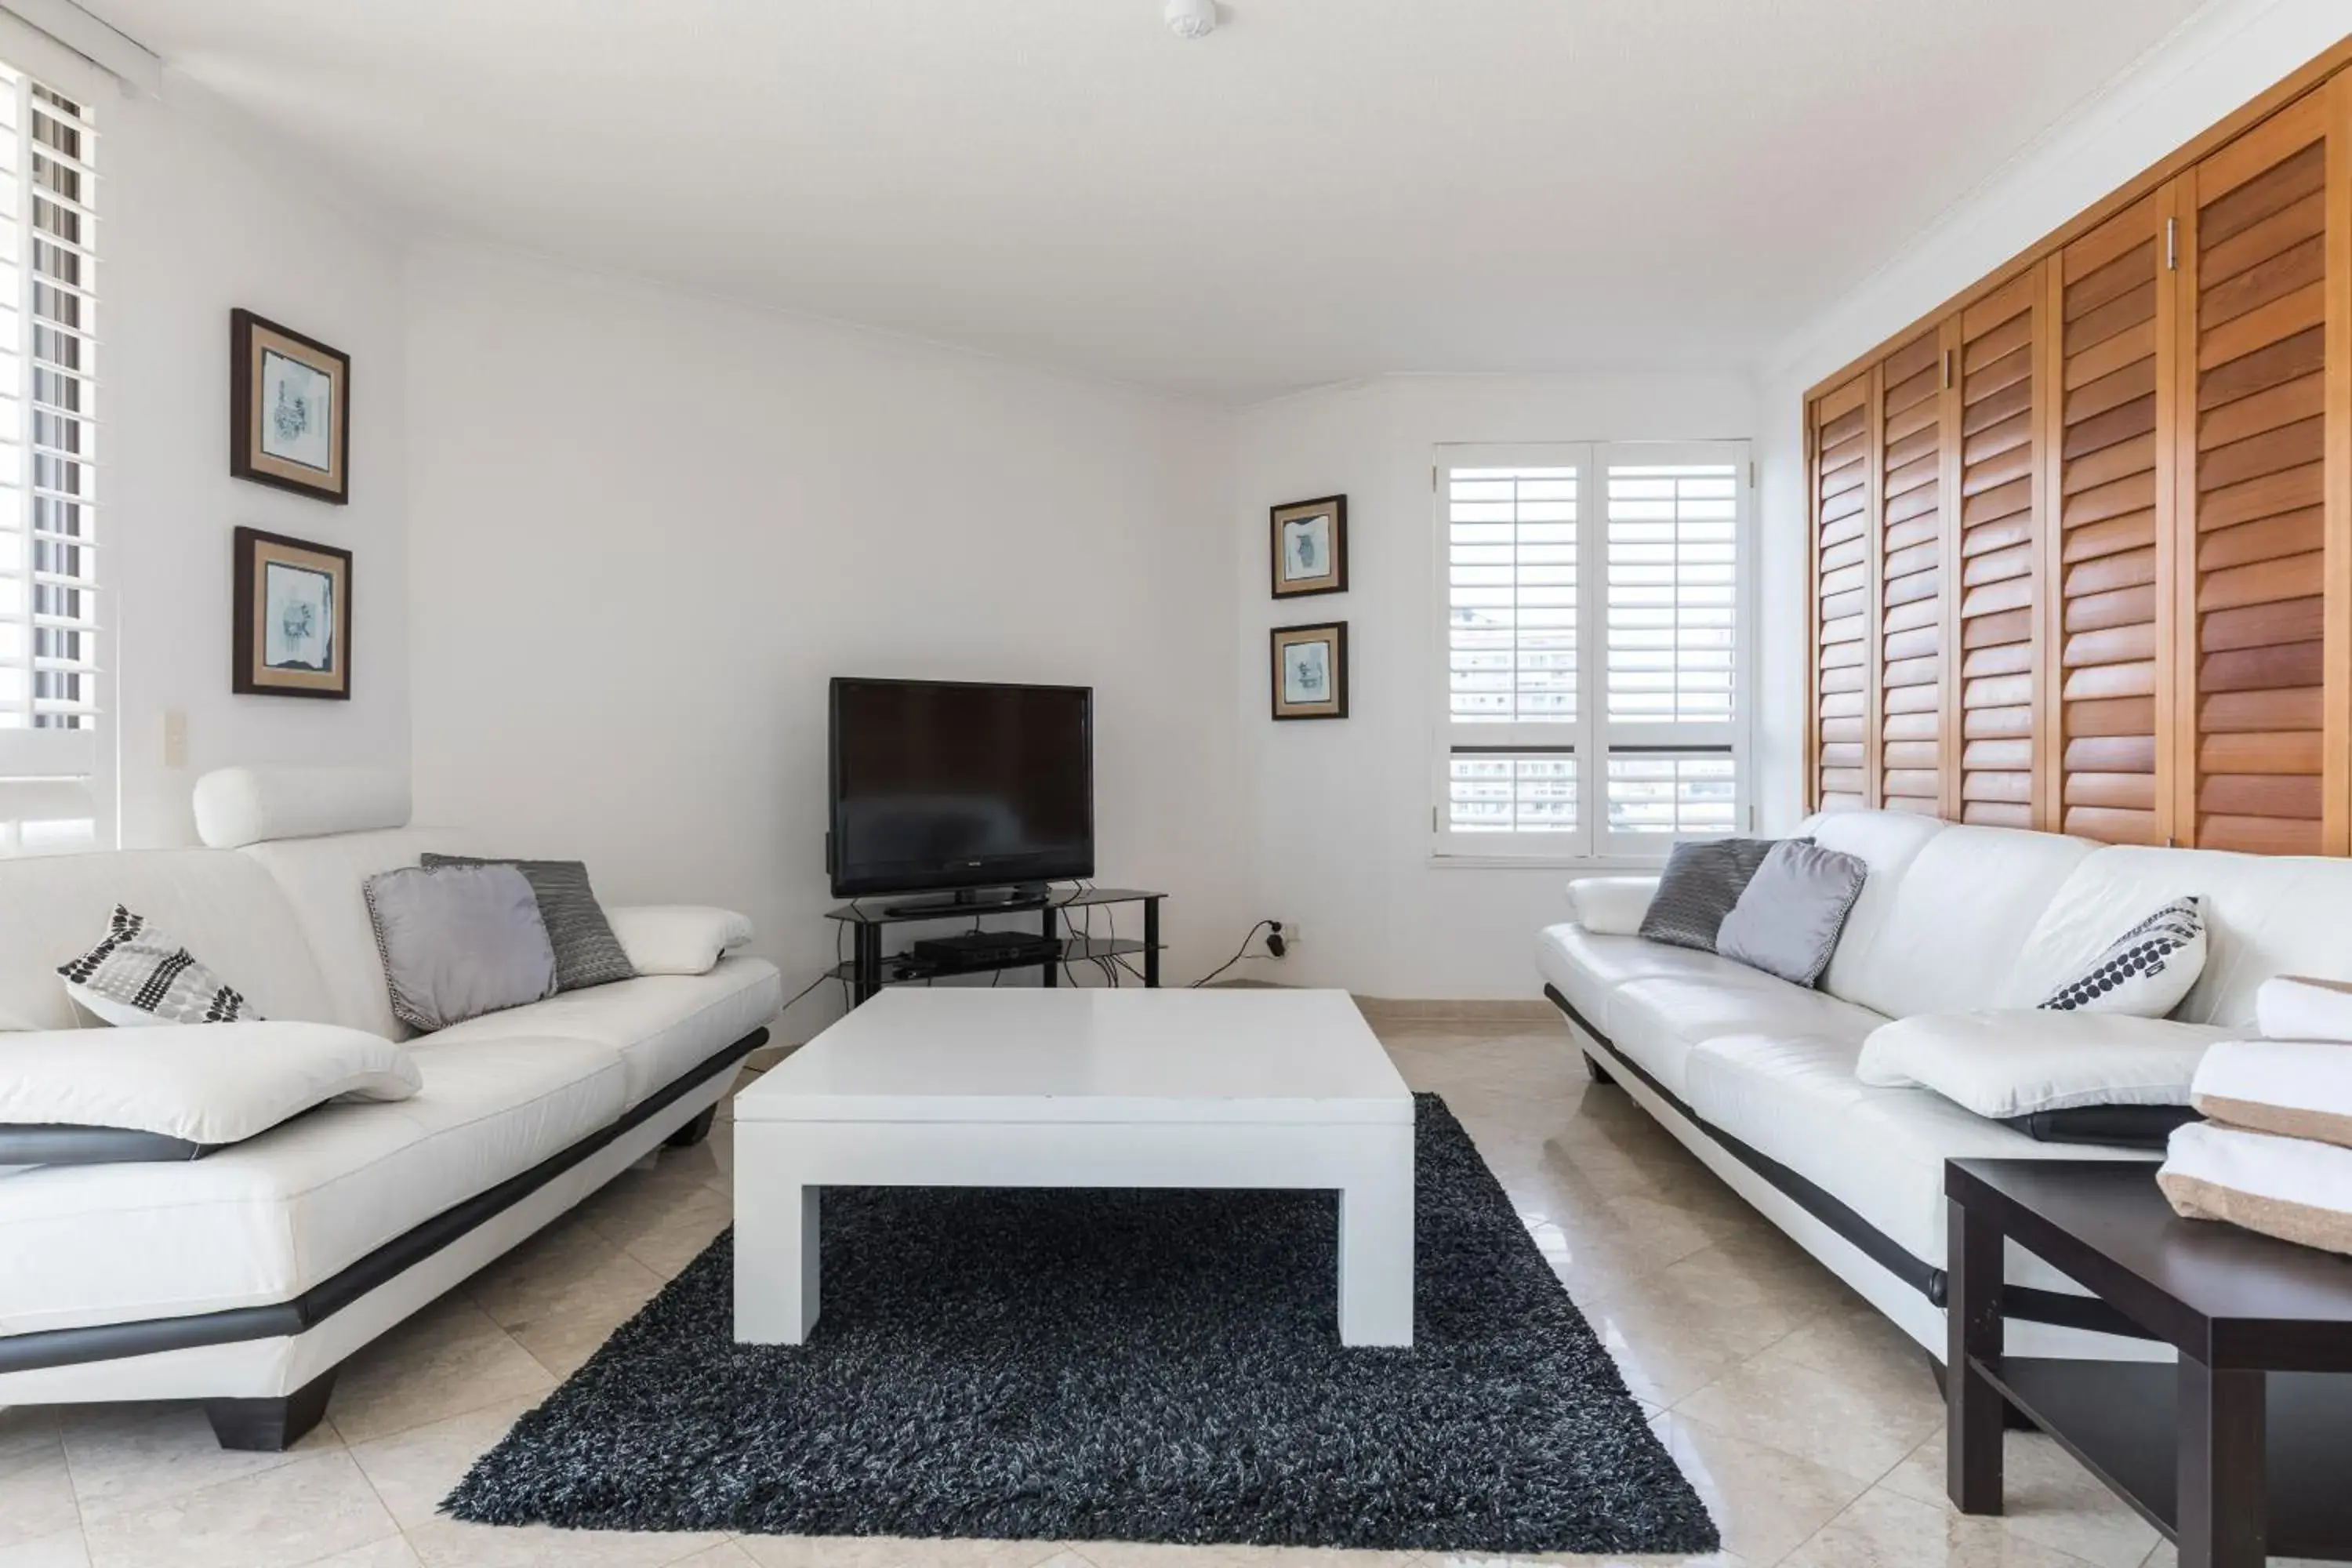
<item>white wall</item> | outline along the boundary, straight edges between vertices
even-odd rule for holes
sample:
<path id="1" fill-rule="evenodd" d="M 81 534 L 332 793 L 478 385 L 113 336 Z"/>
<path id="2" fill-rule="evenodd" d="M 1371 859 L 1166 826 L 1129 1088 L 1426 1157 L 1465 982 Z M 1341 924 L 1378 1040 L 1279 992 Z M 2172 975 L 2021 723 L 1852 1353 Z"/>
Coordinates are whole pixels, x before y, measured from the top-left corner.
<path id="1" fill-rule="evenodd" d="M 424 248 L 408 273 L 415 769 L 421 818 L 476 826 L 496 850 L 584 858 L 604 901 L 695 900 L 744 909 L 794 989 L 835 956 L 823 865 L 826 679 L 850 673 L 1070 682 L 1096 687 L 1099 879 L 1167 889 L 1170 977 L 1194 976 L 1238 942 L 1244 847 L 1236 745 L 1229 417 L 1215 411 L 845 328 L 714 302 L 474 249 Z M 788 1020 L 787 1037 L 802 1037 L 836 1005 L 829 987 Z"/>
<path id="2" fill-rule="evenodd" d="M 1570 872 L 1556 868 L 1467 868 L 1433 865 L 1428 851 L 1438 599 L 1429 470 L 1437 444 L 1748 437 L 1756 415 L 1752 387 L 1743 375 L 1403 375 L 1305 394 L 1245 409 L 1239 421 L 1234 511 L 1242 619 L 1236 697 L 1254 804 L 1254 914 L 1297 921 L 1302 939 L 1293 955 L 1257 973 L 1295 984 L 1343 985 L 1365 994 L 1411 998 L 1528 998 L 1536 993 L 1530 956 L 1535 931 L 1564 917 L 1561 889 Z M 1276 723 L 1268 718 L 1267 626 L 1333 619 L 1349 622 L 1351 717 L 1340 721 Z M 1278 603 L 1268 596 L 1267 507 L 1339 491 L 1349 498 L 1349 593 Z"/>
<path id="3" fill-rule="evenodd" d="M 1806 388 L 2008 261 L 2344 38 L 2352 16 L 2342 0 L 2216 0 L 1969 197 L 1835 307 L 1789 335 L 1765 378 L 1759 500 L 1763 550 L 1759 767 L 1766 827 L 1786 828 L 1801 812 L 1806 680 L 1806 509 L 1803 490 L 1802 396 Z"/>
<path id="4" fill-rule="evenodd" d="M 345 208 L 337 181 L 276 155 L 186 80 L 167 74 L 164 100 L 128 99 L 109 89 L 92 100 L 101 140 L 100 444 L 103 613 L 116 640 L 105 655 L 117 673 L 119 794 L 125 846 L 194 843 L 190 788 L 203 770 L 233 763 L 347 762 L 404 765 L 409 748 L 401 245 Z M 332 344 L 352 355 L 351 504 L 340 508 L 229 476 L 230 310 L 240 305 Z M 353 697 L 348 703 L 230 693 L 231 530 L 240 524 L 347 548 L 353 558 Z M 164 765 L 163 713 L 188 715 L 187 765 Z"/>

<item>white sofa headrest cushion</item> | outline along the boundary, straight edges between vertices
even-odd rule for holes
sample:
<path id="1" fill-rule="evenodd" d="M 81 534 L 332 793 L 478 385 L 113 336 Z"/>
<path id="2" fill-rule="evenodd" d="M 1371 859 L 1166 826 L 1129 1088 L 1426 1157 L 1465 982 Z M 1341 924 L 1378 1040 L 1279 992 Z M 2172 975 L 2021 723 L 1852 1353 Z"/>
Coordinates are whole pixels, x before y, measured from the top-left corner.
<path id="1" fill-rule="evenodd" d="M 208 772 L 194 785 L 194 806 L 199 835 L 207 846 L 234 849 L 259 842 L 406 826 L 412 816 L 411 791 L 404 772 L 369 766 L 287 766 L 260 768 L 233 767 Z"/>

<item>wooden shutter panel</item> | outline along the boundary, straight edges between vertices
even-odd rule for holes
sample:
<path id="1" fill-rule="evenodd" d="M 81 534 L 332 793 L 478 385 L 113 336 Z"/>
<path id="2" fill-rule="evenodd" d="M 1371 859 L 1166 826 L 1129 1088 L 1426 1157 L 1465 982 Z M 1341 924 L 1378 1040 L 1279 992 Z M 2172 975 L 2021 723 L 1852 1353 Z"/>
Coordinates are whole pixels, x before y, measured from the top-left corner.
<path id="1" fill-rule="evenodd" d="M 2170 303 L 2166 261 L 2168 193 L 2146 198 L 2068 246 L 2059 258 L 2057 531 L 2054 569 L 2058 636 L 2056 723 L 2058 826 L 2067 832 L 2112 842 L 2161 843 L 2166 834 L 2158 808 L 2159 633 L 2158 543 L 2161 418 L 2172 400 L 2161 378 L 2160 331 L 2169 325 Z"/>
<path id="2" fill-rule="evenodd" d="M 1941 814 L 1941 706 L 1943 469 L 1942 345 L 1938 332 L 1930 331 L 1888 357 L 1880 371 L 1883 429 L 1878 652 L 1880 674 L 1879 804 L 1887 808 Z"/>
<path id="3" fill-rule="evenodd" d="M 1866 754 L 1872 742 L 1869 710 L 1872 580 L 1871 424 L 1867 405 L 1869 378 L 1864 375 L 1817 400 L 1813 413 L 1811 460 L 1814 522 L 1815 771 L 1811 791 L 1816 809 L 1859 807 L 1866 804 Z"/>
<path id="4" fill-rule="evenodd" d="M 2020 827 L 2034 826 L 2037 634 L 2035 585 L 2040 556 L 2036 390 L 2044 272 L 2038 268 L 1964 310 L 1958 328 L 1958 557 L 1961 564 L 1958 616 L 1960 741 L 1959 818 L 1967 822 Z"/>
<path id="5" fill-rule="evenodd" d="M 2176 812 L 2200 846 L 2276 853 L 2318 853 L 2323 848 L 2326 602 L 2326 372 L 2327 310 L 2327 94 L 2305 98 L 2200 164 L 2189 178 L 2196 201 L 2182 239 L 2183 297 L 2193 301 L 2193 364 L 2184 368 L 2195 437 L 2181 444 L 2181 495 L 2190 499 L 2183 559 L 2193 550 L 2194 601 L 2180 607 L 2185 637 L 2179 668 L 2193 705 L 2190 760 L 2183 768 Z"/>

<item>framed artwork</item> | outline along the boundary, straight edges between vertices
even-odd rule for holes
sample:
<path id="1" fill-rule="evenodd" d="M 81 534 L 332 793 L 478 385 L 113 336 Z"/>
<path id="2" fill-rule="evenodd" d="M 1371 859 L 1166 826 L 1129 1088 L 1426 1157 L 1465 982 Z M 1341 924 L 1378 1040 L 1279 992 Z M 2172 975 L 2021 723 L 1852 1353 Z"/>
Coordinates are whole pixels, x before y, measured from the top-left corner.
<path id="1" fill-rule="evenodd" d="M 350 360 L 346 353 L 240 309 L 232 310 L 232 475 L 340 504 L 348 502 Z"/>
<path id="2" fill-rule="evenodd" d="M 1272 597 L 1280 598 L 1346 592 L 1347 588 L 1346 497 L 1339 495 L 1271 508 Z"/>
<path id="3" fill-rule="evenodd" d="M 268 694 L 341 700 L 351 697 L 352 635 L 351 552 L 241 527 L 235 530 L 233 614 L 233 691 L 243 694 Z"/>
<path id="4" fill-rule="evenodd" d="M 1337 622 L 1272 628 L 1270 636 L 1272 716 L 1275 720 L 1343 719 L 1348 716 L 1347 622 Z"/>

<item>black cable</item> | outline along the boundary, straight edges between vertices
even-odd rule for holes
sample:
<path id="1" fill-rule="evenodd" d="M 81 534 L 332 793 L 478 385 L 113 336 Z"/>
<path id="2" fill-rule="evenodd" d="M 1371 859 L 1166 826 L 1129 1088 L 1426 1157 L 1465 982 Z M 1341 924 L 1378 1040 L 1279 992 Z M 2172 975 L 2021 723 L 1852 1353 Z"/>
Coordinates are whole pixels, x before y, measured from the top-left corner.
<path id="1" fill-rule="evenodd" d="M 1243 942 L 1234 954 L 1223 964 L 1201 979 L 1192 983 L 1189 988 L 1197 988 L 1206 984 L 1231 968 L 1247 955 L 1250 945 L 1260 931 L 1272 927 L 1276 922 L 1270 920 L 1261 920 L 1251 927 Z"/>

